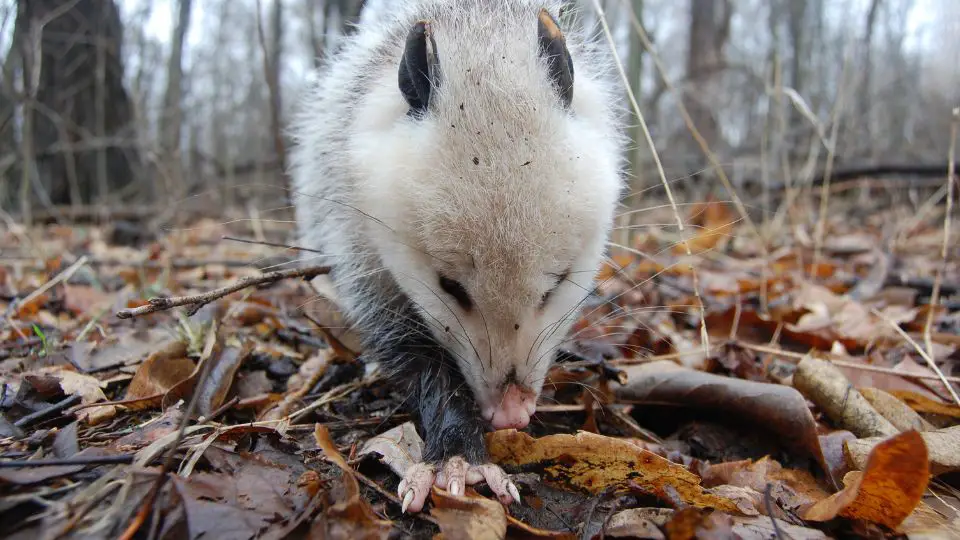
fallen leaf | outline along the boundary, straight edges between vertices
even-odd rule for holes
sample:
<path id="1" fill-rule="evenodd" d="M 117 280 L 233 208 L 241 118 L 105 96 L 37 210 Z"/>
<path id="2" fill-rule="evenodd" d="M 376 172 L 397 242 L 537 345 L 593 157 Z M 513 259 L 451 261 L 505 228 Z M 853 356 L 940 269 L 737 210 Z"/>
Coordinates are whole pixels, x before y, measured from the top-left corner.
<path id="1" fill-rule="evenodd" d="M 793 386 L 815 403 L 841 428 L 848 429 L 859 437 L 881 436 L 885 437 L 897 434 L 898 429 L 873 408 L 870 404 L 850 383 L 835 366 L 830 363 L 807 355 L 798 363 L 793 378 Z"/>
<path id="2" fill-rule="evenodd" d="M 430 495 L 434 505 L 430 512 L 436 519 L 441 531 L 434 539 L 456 539 L 465 538 L 487 540 L 499 540 L 505 538 L 507 527 L 506 513 L 502 504 L 494 500 L 483 497 L 470 490 L 463 496 L 454 496 L 434 486 Z"/>
<path id="3" fill-rule="evenodd" d="M 733 521 L 730 515 L 691 507 L 687 507 L 674 512 L 671 518 L 664 526 L 667 537 L 673 540 L 690 540 L 699 539 L 706 540 L 731 538 Z"/>
<path id="4" fill-rule="evenodd" d="M 80 405 L 89 405 L 103 401 L 107 401 L 102 389 L 103 385 L 99 380 L 92 376 L 78 373 L 69 369 L 59 368 L 54 368 L 46 372 L 59 379 L 59 384 L 65 394 L 80 396 Z M 76 417 L 81 421 L 93 425 L 101 423 L 114 417 L 116 413 L 116 407 L 112 405 L 85 407 L 76 411 Z"/>
<path id="5" fill-rule="evenodd" d="M 185 343 L 176 341 L 169 346 L 153 353 L 139 366 L 124 395 L 124 400 L 139 400 L 147 398 L 156 398 L 158 406 L 161 396 L 177 384 L 190 377 L 196 368 L 196 362 L 186 357 L 187 347 Z"/>
<path id="6" fill-rule="evenodd" d="M 412 422 L 406 422 L 368 440 L 360 447 L 357 456 L 363 456 L 374 453 L 379 455 L 382 462 L 390 467 L 401 479 L 410 467 L 422 460 L 423 442 Z"/>
<path id="7" fill-rule="evenodd" d="M 873 388 L 862 388 L 858 390 L 877 411 L 894 425 L 900 431 L 907 431 L 911 430 L 922 431 L 935 430 L 934 426 L 925 420 L 905 403 L 889 393 Z"/>
<path id="8" fill-rule="evenodd" d="M 628 377 L 627 384 L 615 389 L 616 396 L 623 401 L 672 403 L 681 406 L 711 410 L 722 409 L 728 414 L 753 423 L 757 426 L 774 432 L 786 441 L 785 447 L 798 446 L 823 466 L 824 462 L 819 445 L 816 424 L 802 395 L 795 389 L 783 385 L 736 379 L 683 368 L 669 361 L 658 361 L 624 368 Z"/>
<path id="9" fill-rule="evenodd" d="M 927 449 L 921 434 L 915 431 L 908 431 L 882 441 L 873 448 L 863 471 L 852 471 L 844 477 L 844 489 L 817 503 L 803 513 L 804 519 L 815 521 L 828 521 L 839 515 L 853 519 L 861 519 L 893 528 L 897 527 L 906 517 L 912 513 L 921 499 L 929 481 L 929 466 Z"/>
<path id="10" fill-rule="evenodd" d="M 388 538 L 394 529 L 392 522 L 379 518 L 374 512 L 367 501 L 360 496 L 359 486 L 353 471 L 339 452 L 331 439 L 327 428 L 317 422 L 314 432 L 314 438 L 324 455 L 342 471 L 341 478 L 344 490 L 344 497 L 327 508 L 323 517 L 315 520 L 311 529 L 311 536 L 341 538 L 353 537 L 374 538 Z"/>
<path id="11" fill-rule="evenodd" d="M 604 537 L 627 538 L 662 539 L 666 538 L 659 529 L 665 526 L 675 514 L 675 510 L 664 508 L 635 508 L 620 511 L 611 516 L 604 532 Z M 736 538 L 740 540 L 769 540 L 780 535 L 784 538 L 796 540 L 813 540 L 828 539 L 827 535 L 818 530 L 800 526 L 778 519 L 774 519 L 766 516 L 748 517 L 733 515 L 731 533 L 727 538 Z"/>
<path id="12" fill-rule="evenodd" d="M 536 439 L 525 433 L 510 429 L 487 433 L 487 448 L 493 461 L 504 466 L 542 468 L 544 482 L 554 486 L 572 488 L 579 491 L 597 494 L 609 488 L 626 493 L 633 483 L 663 499 L 669 500 L 665 489 L 669 486 L 676 490 L 684 502 L 696 506 L 736 512 L 738 508 L 733 501 L 711 494 L 700 485 L 700 478 L 683 467 L 633 444 L 628 441 L 581 431 L 573 435 L 557 434 Z"/>
<path id="13" fill-rule="evenodd" d="M 937 401 L 916 393 L 905 390 L 892 390 L 890 393 L 901 400 L 917 412 L 934 414 L 948 416 L 956 419 L 960 419 L 960 406 L 954 404 L 944 403 Z"/>

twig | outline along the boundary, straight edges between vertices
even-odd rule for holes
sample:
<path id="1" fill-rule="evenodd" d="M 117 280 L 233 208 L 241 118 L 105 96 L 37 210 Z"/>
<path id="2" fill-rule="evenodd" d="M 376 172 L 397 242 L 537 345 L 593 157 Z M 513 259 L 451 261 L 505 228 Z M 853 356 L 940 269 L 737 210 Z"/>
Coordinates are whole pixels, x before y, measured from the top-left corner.
<path id="1" fill-rule="evenodd" d="M 767 514 L 771 520 L 775 535 L 778 540 L 784 540 L 783 534 L 778 525 L 776 517 L 774 515 L 772 504 L 772 497 L 771 493 L 772 485 L 771 483 L 767 483 L 764 493 L 764 503 Z"/>
<path id="2" fill-rule="evenodd" d="M 942 371 L 936 364 L 932 357 L 895 322 L 882 314 L 874 308 L 869 308 L 872 313 L 886 322 L 898 333 L 913 346 L 920 356 L 926 361 L 928 365 L 937 375 L 939 380 L 944 384 L 951 396 L 958 405 L 960 405 L 960 398 Z"/>
<path id="3" fill-rule="evenodd" d="M 22 300 L 15 303 L 19 306 L 26 305 L 40 296 L 61 282 L 67 280 L 82 266 L 87 263 L 87 256 L 83 256 L 61 272 L 56 276 L 35 290 Z"/>
<path id="4" fill-rule="evenodd" d="M 109 464 L 127 464 L 133 462 L 135 456 L 132 454 L 119 454 L 121 455 L 80 457 L 57 459 L 14 460 L 0 461 L 0 468 L 27 468 L 57 466 L 82 465 Z"/>
<path id="5" fill-rule="evenodd" d="M 242 243 L 262 245 L 309 252 L 321 254 L 323 253 L 322 251 L 303 247 L 271 242 L 227 236 L 221 236 L 223 240 L 233 241 Z"/>
<path id="6" fill-rule="evenodd" d="M 71 395 L 64 399 L 45 408 L 25 416 L 14 422 L 14 425 L 19 428 L 29 425 L 49 415 L 60 411 L 69 407 L 75 403 L 81 400 L 81 396 L 77 395 Z"/>
<path id="7" fill-rule="evenodd" d="M 309 267 L 271 272 L 259 276 L 243 278 L 234 284 L 216 289 L 202 294 L 177 297 L 157 297 L 149 299 L 149 304 L 137 308 L 120 310 L 115 314 L 118 318 L 127 319 L 180 306 L 188 306 L 187 314 L 192 315 L 205 305 L 218 299 L 246 288 L 292 278 L 310 279 L 317 276 L 329 273 L 331 269 L 329 266 L 314 266 Z"/>
<path id="8" fill-rule="evenodd" d="M 927 375 L 929 374 L 903 372 L 890 368 L 841 360 L 831 353 L 820 351 L 816 351 L 816 357 L 827 360 L 838 366 L 851 369 L 895 375 L 910 379 L 933 380 L 944 380 L 960 383 L 960 377 L 946 376 L 942 378 L 935 374 Z M 805 357 L 805 354 L 795 352 L 768 346 L 749 343 L 738 341 L 737 344 L 746 349 L 764 353 L 796 359 L 801 359 Z"/>
<path id="9" fill-rule="evenodd" d="M 948 154 L 947 192 L 946 207 L 943 224 L 943 237 L 941 249 L 941 263 L 937 270 L 929 304 L 929 308 L 923 334 L 927 353 L 932 356 L 933 352 L 931 333 L 935 309 L 939 302 L 940 290 L 943 274 L 947 267 L 950 230 L 950 221 L 952 209 L 953 188 L 955 173 L 955 150 L 957 138 L 957 128 L 960 123 L 960 108 L 954 108 L 952 112 L 950 143 Z"/>

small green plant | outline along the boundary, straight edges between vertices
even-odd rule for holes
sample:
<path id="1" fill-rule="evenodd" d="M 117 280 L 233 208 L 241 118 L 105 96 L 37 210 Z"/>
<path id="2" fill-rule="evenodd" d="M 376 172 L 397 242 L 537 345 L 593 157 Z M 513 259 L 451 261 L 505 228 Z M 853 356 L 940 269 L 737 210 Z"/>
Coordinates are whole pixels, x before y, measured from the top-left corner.
<path id="1" fill-rule="evenodd" d="M 33 330 L 37 336 L 41 339 L 42 347 L 41 356 L 46 356 L 48 353 L 48 343 L 45 335 L 41 329 L 35 324 L 32 325 Z"/>

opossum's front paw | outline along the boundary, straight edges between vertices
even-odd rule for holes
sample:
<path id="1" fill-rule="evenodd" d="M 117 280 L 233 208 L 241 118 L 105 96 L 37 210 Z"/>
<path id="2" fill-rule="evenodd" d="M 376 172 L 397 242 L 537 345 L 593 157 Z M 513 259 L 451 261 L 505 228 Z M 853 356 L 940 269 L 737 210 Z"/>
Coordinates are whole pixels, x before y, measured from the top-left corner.
<path id="1" fill-rule="evenodd" d="M 503 505 L 508 505 L 515 501 L 520 501 L 519 493 L 515 485 L 500 467 L 491 463 L 479 465 L 472 465 L 457 455 L 444 463 L 439 472 L 436 472 L 433 466 L 423 463 L 415 464 L 408 469 L 398 488 L 398 493 L 402 500 L 402 511 L 420 512 L 433 484 L 457 496 L 463 496 L 466 485 L 472 485 L 485 481 Z"/>

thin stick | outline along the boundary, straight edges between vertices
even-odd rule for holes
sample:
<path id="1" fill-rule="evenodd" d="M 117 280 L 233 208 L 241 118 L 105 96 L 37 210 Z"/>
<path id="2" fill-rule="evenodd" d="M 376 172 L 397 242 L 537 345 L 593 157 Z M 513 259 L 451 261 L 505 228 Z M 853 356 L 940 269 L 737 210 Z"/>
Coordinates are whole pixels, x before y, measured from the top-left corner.
<path id="1" fill-rule="evenodd" d="M 227 236 L 220 237 L 224 240 L 250 244 L 263 245 L 272 247 L 276 247 L 300 251 L 313 252 L 311 253 L 323 254 L 324 252 L 317 250 L 303 247 L 271 242 Z"/>
<path id="2" fill-rule="evenodd" d="M 309 267 L 270 272 L 260 276 L 243 278 L 234 284 L 216 289 L 202 294 L 177 297 L 157 297 L 149 299 L 149 304 L 137 308 L 120 310 L 115 314 L 118 318 L 127 319 L 180 306 L 189 306 L 187 311 L 188 315 L 193 315 L 203 306 L 218 299 L 246 288 L 274 282 L 291 278 L 311 279 L 316 276 L 326 274 L 332 270 L 329 266 L 314 266 Z"/>
<path id="3" fill-rule="evenodd" d="M 918 373 L 901 372 L 891 368 L 847 361 L 839 359 L 832 353 L 817 351 L 817 357 L 825 359 L 838 366 L 858 370 L 874 372 L 900 376 L 907 379 L 938 380 L 942 381 L 941 377 L 934 374 L 930 375 Z M 737 341 L 737 344 L 746 349 L 799 360 L 805 357 L 805 354 L 789 351 L 775 347 L 768 346 Z M 960 383 L 960 377 L 944 376 L 945 379 L 952 382 Z"/>
<path id="4" fill-rule="evenodd" d="M 17 460 L 0 461 L 0 468 L 28 468 L 58 466 L 83 465 L 106 464 L 122 464 L 131 463 L 135 456 L 132 454 L 119 454 L 121 455 L 80 457 L 73 458 L 55 459 Z"/>
<path id="5" fill-rule="evenodd" d="M 869 308 L 872 313 L 886 322 L 906 340 L 910 343 L 927 363 L 930 368 L 936 373 L 941 381 L 946 387 L 951 396 L 958 405 L 960 405 L 960 398 L 947 379 L 941 370 L 936 364 L 931 356 L 896 323 L 882 314 L 874 308 Z"/>
<path id="6" fill-rule="evenodd" d="M 56 276 L 35 290 L 26 297 L 16 304 L 20 306 L 28 304 L 61 282 L 67 280 L 81 267 L 87 262 L 87 256 L 84 255 L 79 259 L 61 272 Z"/>
<path id="7" fill-rule="evenodd" d="M 937 270 L 929 304 L 929 308 L 923 334 L 927 352 L 931 357 L 933 353 L 933 347 L 931 333 L 935 309 L 938 304 L 943 273 L 946 269 L 948 260 L 948 251 L 950 231 L 950 222 L 952 210 L 953 188 L 955 173 L 955 149 L 957 138 L 957 129 L 960 122 L 960 108 L 953 108 L 952 115 L 950 145 L 948 155 L 947 191 L 946 208 L 943 225 L 944 230 L 941 248 L 941 263 Z"/>
<path id="8" fill-rule="evenodd" d="M 19 428 L 27 426 L 54 413 L 61 411 L 81 400 L 81 396 L 77 395 L 72 395 L 43 409 L 25 416 L 16 421 L 14 425 Z"/>

